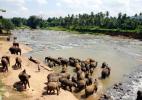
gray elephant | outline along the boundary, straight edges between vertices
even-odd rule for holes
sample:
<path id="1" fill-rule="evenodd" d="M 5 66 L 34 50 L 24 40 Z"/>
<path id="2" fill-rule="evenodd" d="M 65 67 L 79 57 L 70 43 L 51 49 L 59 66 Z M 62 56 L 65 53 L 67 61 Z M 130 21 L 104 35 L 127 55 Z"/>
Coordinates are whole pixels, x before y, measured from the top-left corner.
<path id="1" fill-rule="evenodd" d="M 103 62 L 101 68 L 104 68 L 108 66 L 109 65 L 105 63 L 107 62 Z"/>
<path id="2" fill-rule="evenodd" d="M 78 80 L 77 85 L 78 90 L 80 90 L 84 89 L 86 85 L 86 81 L 84 80 Z"/>
<path id="3" fill-rule="evenodd" d="M 48 66 L 51 68 L 55 66 L 55 63 L 53 62 L 48 62 Z"/>
<path id="4" fill-rule="evenodd" d="M 13 42 L 13 46 L 18 47 L 19 47 L 19 43 L 15 42 Z"/>
<path id="5" fill-rule="evenodd" d="M 61 85 L 59 82 L 49 82 L 47 85 L 47 92 L 48 94 L 52 92 L 52 90 L 55 94 L 55 89 L 57 91 L 57 95 L 59 95 L 59 93 Z"/>
<path id="6" fill-rule="evenodd" d="M 18 54 L 16 55 L 20 54 L 21 56 L 21 48 L 13 46 L 9 48 L 10 53 L 13 54 Z"/>
<path id="7" fill-rule="evenodd" d="M 69 61 L 66 59 L 62 58 L 58 58 L 61 62 L 62 67 L 63 66 L 66 66 L 67 68 Z"/>
<path id="8" fill-rule="evenodd" d="M 2 71 L 6 72 L 7 71 L 8 73 L 8 65 L 10 65 L 10 58 L 7 56 L 3 56 L 1 60 L 2 67 Z"/>
<path id="9" fill-rule="evenodd" d="M 68 73 L 59 73 L 59 77 L 61 78 L 65 78 L 70 79 L 70 74 Z"/>
<path id="10" fill-rule="evenodd" d="M 48 74 L 47 78 L 48 82 L 58 82 L 60 77 L 59 78 L 59 73 L 52 73 Z"/>
<path id="11" fill-rule="evenodd" d="M 85 96 L 88 97 L 88 96 L 93 94 L 93 93 L 97 91 L 97 85 L 96 84 L 92 84 L 90 85 L 85 87 Z"/>
<path id="12" fill-rule="evenodd" d="M 109 77 L 111 69 L 108 67 L 104 68 L 103 67 L 101 74 L 101 78 L 104 79 L 107 77 Z"/>
<path id="13" fill-rule="evenodd" d="M 85 79 L 85 73 L 83 71 L 79 73 L 77 73 L 77 80 L 81 80 Z"/>
<path id="14" fill-rule="evenodd" d="M 137 91 L 137 96 L 136 100 L 142 100 L 142 91 L 138 90 L 140 91 Z"/>
<path id="15" fill-rule="evenodd" d="M 72 82 L 73 82 L 77 83 L 78 79 L 77 81 L 77 76 L 75 75 L 73 76 L 72 77 Z"/>
<path id="16" fill-rule="evenodd" d="M 79 71 L 81 69 L 81 65 L 78 63 L 76 63 L 75 66 L 76 67 L 76 71 Z"/>
<path id="17" fill-rule="evenodd" d="M 20 63 L 22 63 L 22 59 L 20 57 L 16 57 L 15 62 L 16 60 L 15 65 L 16 67 L 21 68 L 22 64 Z"/>
<path id="18" fill-rule="evenodd" d="M 60 78 L 61 86 L 66 88 L 66 90 L 68 86 L 71 92 L 72 92 L 72 87 L 77 87 L 76 83 L 75 83 L 70 80 L 66 78 Z"/>
<path id="19" fill-rule="evenodd" d="M 90 64 L 90 68 L 96 69 L 95 68 L 97 67 L 98 63 L 99 62 L 91 62 Z"/>
<path id="20" fill-rule="evenodd" d="M 26 73 L 26 70 L 24 70 L 21 72 L 20 73 L 18 76 L 21 82 L 24 86 L 25 90 L 27 87 L 27 83 L 29 88 L 30 88 L 29 78 L 32 77 Z"/>

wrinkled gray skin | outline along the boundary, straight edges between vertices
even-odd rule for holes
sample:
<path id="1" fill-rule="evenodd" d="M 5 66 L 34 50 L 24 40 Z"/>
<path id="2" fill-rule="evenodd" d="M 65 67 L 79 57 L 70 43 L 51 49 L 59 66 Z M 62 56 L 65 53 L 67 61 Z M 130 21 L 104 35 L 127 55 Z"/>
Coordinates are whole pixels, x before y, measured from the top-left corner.
<path id="1" fill-rule="evenodd" d="M 15 65 L 16 67 L 21 68 L 22 64 L 20 63 L 22 63 L 22 59 L 20 57 L 16 57 L 15 62 L 16 60 Z"/>
<path id="2" fill-rule="evenodd" d="M 138 90 L 140 91 L 137 91 L 137 96 L 136 100 L 142 100 L 142 91 Z"/>
<path id="3" fill-rule="evenodd" d="M 25 89 L 27 88 L 27 84 L 30 89 L 30 87 L 29 78 L 32 77 L 25 72 L 27 71 L 22 71 L 18 76 L 23 85 L 24 85 Z"/>
<path id="4" fill-rule="evenodd" d="M 7 71 L 8 73 L 8 65 L 10 65 L 10 57 L 8 56 L 3 56 L 1 60 L 2 68 L 2 69 L 5 73 Z"/>
<path id="5" fill-rule="evenodd" d="M 90 85 L 85 87 L 85 96 L 88 97 L 88 96 L 93 94 L 93 93 L 97 91 L 97 85 L 96 84 L 92 84 Z"/>
<path id="6" fill-rule="evenodd" d="M 109 77 L 111 69 L 109 67 L 105 67 L 104 69 L 103 67 L 101 74 L 101 78 L 104 79 L 107 77 Z"/>
<path id="7" fill-rule="evenodd" d="M 70 80 L 66 78 L 60 78 L 61 86 L 66 88 L 66 90 L 68 86 L 71 92 L 72 92 L 72 87 L 77 87 L 76 83 L 75 83 Z"/>
<path id="8" fill-rule="evenodd" d="M 61 84 L 58 82 L 49 82 L 47 85 L 47 94 L 51 93 L 53 91 L 54 94 L 56 89 L 57 92 L 57 95 L 59 95 L 60 88 Z"/>

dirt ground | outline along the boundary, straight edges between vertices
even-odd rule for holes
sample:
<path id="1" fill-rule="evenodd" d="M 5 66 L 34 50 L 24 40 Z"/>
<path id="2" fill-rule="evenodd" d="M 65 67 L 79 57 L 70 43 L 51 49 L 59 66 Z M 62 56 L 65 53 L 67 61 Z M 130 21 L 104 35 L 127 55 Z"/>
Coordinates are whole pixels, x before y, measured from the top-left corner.
<path id="1" fill-rule="evenodd" d="M 71 93 L 67 91 L 61 89 L 60 94 L 58 95 L 47 95 L 45 91 L 47 90 L 45 90 L 47 79 L 47 75 L 52 72 L 53 72 L 52 69 L 48 68 L 47 66 L 40 62 L 40 65 L 44 66 L 46 68 L 40 67 L 40 73 L 38 70 L 38 65 L 28 60 L 28 59 L 24 54 L 32 50 L 31 48 L 25 45 L 21 44 L 20 43 L 20 47 L 22 50 L 22 55 L 20 56 L 18 56 L 22 58 L 22 69 L 15 70 L 11 67 L 15 64 L 15 57 L 16 59 L 17 55 L 11 55 L 8 50 L 11 45 L 12 47 L 12 42 L 2 41 L 0 41 L 0 58 L 4 55 L 9 55 L 10 57 L 10 64 L 9 71 L 8 73 L 4 73 L 0 72 L 0 76 L 5 76 L 1 79 L 7 88 L 5 91 L 4 96 L 4 100 L 38 100 L 77 100 L 77 98 Z M 32 77 L 29 79 L 31 88 L 27 88 L 27 90 L 22 92 L 16 92 L 18 91 L 14 90 L 13 85 L 14 83 L 19 81 L 18 76 L 18 74 L 24 69 L 26 69 L 27 73 Z"/>

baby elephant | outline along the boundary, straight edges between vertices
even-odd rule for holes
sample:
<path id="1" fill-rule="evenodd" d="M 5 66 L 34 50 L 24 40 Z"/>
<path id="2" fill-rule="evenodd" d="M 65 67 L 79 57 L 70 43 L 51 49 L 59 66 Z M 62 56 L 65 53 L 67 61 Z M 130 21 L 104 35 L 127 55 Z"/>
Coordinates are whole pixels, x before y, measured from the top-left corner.
<path id="1" fill-rule="evenodd" d="M 15 67 L 21 68 L 22 64 L 21 66 L 22 60 L 20 57 L 16 57 L 15 62 L 16 60 Z"/>
<path id="2" fill-rule="evenodd" d="M 97 86 L 94 82 L 94 84 L 92 84 L 88 86 L 85 87 L 85 96 L 88 97 L 88 96 L 93 94 L 93 93 L 97 91 Z"/>
<path id="3" fill-rule="evenodd" d="M 57 92 L 57 95 L 59 95 L 60 88 L 61 84 L 58 82 L 48 82 L 47 87 L 47 94 L 49 94 L 50 93 L 51 94 L 52 90 L 54 94 L 56 89 Z"/>

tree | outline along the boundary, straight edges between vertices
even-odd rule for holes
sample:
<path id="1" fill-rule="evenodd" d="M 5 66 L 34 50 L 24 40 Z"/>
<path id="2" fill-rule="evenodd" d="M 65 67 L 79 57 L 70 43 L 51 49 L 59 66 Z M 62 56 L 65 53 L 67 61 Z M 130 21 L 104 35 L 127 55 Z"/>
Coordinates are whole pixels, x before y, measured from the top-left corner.
<path id="1" fill-rule="evenodd" d="M 36 29 L 36 28 L 40 27 L 41 21 L 42 23 L 42 18 L 41 18 L 37 16 L 30 16 L 27 22 L 27 25 L 31 27 L 32 29 Z"/>
<path id="2" fill-rule="evenodd" d="M 13 29 L 14 29 L 14 24 L 10 21 L 12 20 L 6 19 L 0 19 L 1 21 L 0 20 L 1 24 L 1 28 L 7 31 L 8 34 L 10 30 Z"/>

